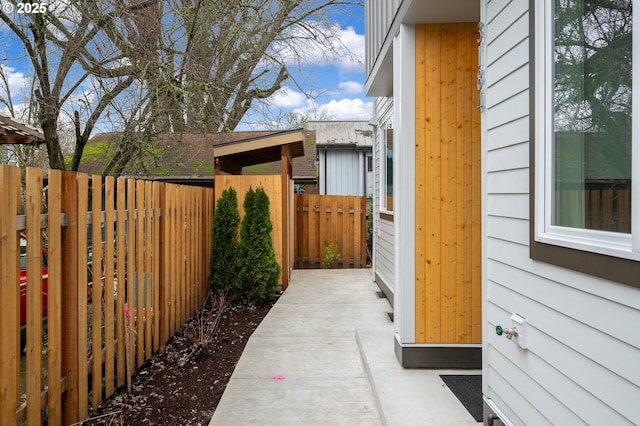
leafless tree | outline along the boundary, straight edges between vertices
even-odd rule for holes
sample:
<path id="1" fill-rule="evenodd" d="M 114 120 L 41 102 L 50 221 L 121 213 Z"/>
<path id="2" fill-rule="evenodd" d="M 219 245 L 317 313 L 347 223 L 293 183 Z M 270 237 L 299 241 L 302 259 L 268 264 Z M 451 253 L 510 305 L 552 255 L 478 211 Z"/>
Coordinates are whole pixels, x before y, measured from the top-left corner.
<path id="1" fill-rule="evenodd" d="M 139 133 L 149 137 L 153 134 L 171 132 L 225 132 L 234 130 L 254 103 L 266 100 L 282 87 L 284 81 L 291 78 L 291 68 L 304 64 L 308 50 L 318 50 L 328 56 L 351 54 L 337 40 L 338 27 L 330 23 L 330 13 L 341 8 L 362 6 L 364 0 L 105 0 L 98 2 L 87 0 L 58 0 L 54 8 L 43 14 L 19 15 L 0 12 L 0 17 L 24 45 L 34 70 L 39 123 L 45 135 L 50 167 L 65 170 L 66 166 L 60 144 L 59 129 L 61 117 L 74 124 L 75 145 L 69 169 L 78 170 L 86 143 L 103 115 L 127 117 L 119 131 L 126 133 L 105 173 L 118 175 L 138 148 Z"/>
<path id="2" fill-rule="evenodd" d="M 159 0 L 132 0 L 126 3 L 120 0 L 97 2 L 86 0 L 59 0 L 45 13 L 19 14 L 0 11 L 0 17 L 23 45 L 33 68 L 36 85 L 33 93 L 37 107 L 38 121 L 45 137 L 50 167 L 63 170 L 67 168 L 62 150 L 59 129 L 59 120 L 65 111 L 72 116 L 75 134 L 75 146 L 69 169 L 77 170 L 86 144 L 97 122 L 104 111 L 117 96 L 132 84 L 144 70 L 143 52 L 147 46 L 148 32 L 138 32 L 137 28 L 149 29 L 148 21 L 158 22 L 154 15 L 158 10 Z M 85 86 L 92 78 L 99 82 L 99 89 L 90 94 L 84 92 Z M 20 2 L 11 0 L 14 6 Z"/>
<path id="3" fill-rule="evenodd" d="M 348 50 L 337 42 L 336 26 L 330 24 L 327 13 L 341 7 L 362 5 L 362 0 L 255 0 L 237 1 L 167 0 L 165 4 L 165 16 L 173 16 L 172 24 L 163 27 L 160 63 L 148 84 L 156 128 L 159 132 L 224 132 L 234 130 L 255 101 L 267 99 L 280 89 L 284 81 L 292 78 L 290 67 L 300 65 L 305 59 L 304 48 L 320 50 L 327 55 L 349 55 Z"/>

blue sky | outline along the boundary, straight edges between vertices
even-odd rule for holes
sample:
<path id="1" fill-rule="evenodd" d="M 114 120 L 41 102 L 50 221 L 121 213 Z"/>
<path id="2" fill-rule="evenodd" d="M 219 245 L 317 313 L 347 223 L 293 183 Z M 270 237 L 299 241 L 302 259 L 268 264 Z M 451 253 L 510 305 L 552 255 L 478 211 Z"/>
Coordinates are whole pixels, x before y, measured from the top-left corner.
<path id="1" fill-rule="evenodd" d="M 309 119 L 334 120 L 369 120 L 372 112 L 372 101 L 364 96 L 364 9 L 360 7 L 350 7 L 347 11 L 329 14 L 332 25 L 330 29 L 324 28 L 321 33 L 330 33 L 331 37 L 326 42 L 333 48 L 332 52 L 310 42 L 301 42 L 295 46 L 280 46 L 280 55 L 288 64 L 292 77 L 285 81 L 281 90 L 277 92 L 263 104 L 255 104 L 238 129 L 278 127 L 280 118 L 284 115 L 291 113 L 303 116 Z M 30 92 L 29 76 L 31 72 L 28 60 L 22 46 L 4 24 L 0 22 L 0 65 L 8 81 L 14 103 L 19 105 Z M 6 97 L 5 89 L 0 83 L 0 97 Z M 291 53 L 292 48 L 299 54 L 295 58 Z M 0 111 L 6 111 L 6 107 L 0 104 Z"/>

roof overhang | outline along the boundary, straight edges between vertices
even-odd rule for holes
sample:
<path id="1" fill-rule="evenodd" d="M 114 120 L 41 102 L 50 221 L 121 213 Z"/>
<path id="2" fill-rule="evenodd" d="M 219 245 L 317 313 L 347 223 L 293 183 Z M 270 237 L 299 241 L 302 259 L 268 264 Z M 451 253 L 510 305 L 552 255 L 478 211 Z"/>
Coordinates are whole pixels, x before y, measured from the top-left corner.
<path id="1" fill-rule="evenodd" d="M 45 140 L 44 134 L 40 130 L 5 116 L 0 115 L 0 144 L 36 144 L 43 143 Z"/>
<path id="2" fill-rule="evenodd" d="M 288 147 L 292 158 L 300 157 L 304 156 L 304 129 L 295 129 L 297 130 L 279 132 L 264 136 L 248 139 L 217 145 L 214 148 L 214 156 L 218 162 L 218 165 L 221 171 L 236 174 L 244 167 L 267 163 L 281 160 L 282 156 L 282 147 Z"/>
<path id="3" fill-rule="evenodd" d="M 380 50 L 372 71 L 367 77 L 365 84 L 365 89 L 366 96 L 375 97 L 385 97 L 393 95 L 393 38 L 399 31 L 401 25 L 406 24 L 410 25 L 421 24 L 448 23 L 480 22 L 480 2 L 476 0 L 403 0 Z"/>

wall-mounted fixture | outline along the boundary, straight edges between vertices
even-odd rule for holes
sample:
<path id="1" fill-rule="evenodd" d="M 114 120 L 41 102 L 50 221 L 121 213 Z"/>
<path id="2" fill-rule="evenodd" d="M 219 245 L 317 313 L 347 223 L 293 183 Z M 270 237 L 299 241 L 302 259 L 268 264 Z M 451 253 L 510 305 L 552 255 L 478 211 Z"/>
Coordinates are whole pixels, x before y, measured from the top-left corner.
<path id="1" fill-rule="evenodd" d="M 496 334 L 500 336 L 504 335 L 507 339 L 512 340 L 522 349 L 527 349 L 526 341 L 525 339 L 526 335 L 525 330 L 526 322 L 525 318 L 518 314 L 513 313 L 510 318 L 512 323 L 512 327 L 504 327 L 501 325 L 496 325 Z"/>

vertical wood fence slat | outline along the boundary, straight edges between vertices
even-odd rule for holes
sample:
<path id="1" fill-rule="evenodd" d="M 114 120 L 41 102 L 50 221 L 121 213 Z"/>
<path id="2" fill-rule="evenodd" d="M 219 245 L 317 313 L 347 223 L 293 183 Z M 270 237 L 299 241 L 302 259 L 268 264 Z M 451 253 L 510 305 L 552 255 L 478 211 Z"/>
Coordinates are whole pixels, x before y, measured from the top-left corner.
<path id="1" fill-rule="evenodd" d="M 135 186 L 136 196 L 136 221 L 135 225 L 136 245 L 136 273 L 134 278 L 136 293 L 134 301 L 136 323 L 136 367 L 140 368 L 144 362 L 144 291 L 144 252 L 143 248 L 144 240 L 144 181 L 137 181 Z"/>
<path id="2" fill-rule="evenodd" d="M 171 240 L 171 253 L 170 257 L 171 261 L 171 275 L 169 280 L 170 290 L 170 336 L 173 336 L 177 328 L 176 325 L 178 313 L 178 305 L 176 302 L 176 297 L 178 285 L 179 265 L 178 259 L 179 255 L 178 248 L 178 237 L 177 233 L 178 215 L 178 210 L 176 204 L 176 187 L 173 185 L 169 185 L 169 192 L 171 196 L 171 222 L 170 226 Z"/>
<path id="3" fill-rule="evenodd" d="M 62 315 L 62 345 L 64 349 L 62 359 L 62 373 L 67 379 L 67 388 L 62 397 L 62 424 L 78 423 L 79 419 L 79 379 L 78 358 L 79 350 L 78 331 L 79 323 L 77 302 L 78 298 L 78 258 L 77 253 L 79 220 L 78 215 L 78 199 L 77 176 L 74 172 L 62 172 L 62 211 L 66 212 L 67 218 L 67 225 L 62 234 L 62 250 L 64 254 L 62 261 L 62 304 L 64 308 Z"/>
<path id="4" fill-rule="evenodd" d="M 48 423 L 52 426 L 58 426 L 62 425 L 61 397 L 62 389 L 61 385 L 62 373 L 62 296 L 61 292 L 62 282 L 62 259 L 61 224 L 60 215 L 62 211 L 62 173 L 57 170 L 49 170 L 48 175 L 47 206 L 48 212 L 48 242 L 47 246 L 48 252 L 48 332 L 47 364 L 48 372 L 48 388 L 47 407 Z"/>
<path id="5" fill-rule="evenodd" d="M 624 232 L 631 232 L 629 227 L 631 223 L 630 216 L 631 216 L 630 195 L 630 190 L 627 188 L 623 189 L 619 189 L 617 192 L 618 206 L 618 222 L 620 225 L 619 231 Z"/>
<path id="6" fill-rule="evenodd" d="M 117 347 L 116 351 L 117 373 L 117 378 L 116 382 L 117 386 L 122 386 L 125 382 L 125 340 L 124 317 L 125 285 L 127 261 L 126 254 L 126 186 L 126 179 L 122 178 L 117 178 L 117 210 L 116 247 L 116 322 L 116 333 Z"/>
<path id="7" fill-rule="evenodd" d="M 145 266 L 145 331 L 144 335 L 145 345 L 145 361 L 151 357 L 152 353 L 152 325 L 155 320 L 155 307 L 152 303 L 152 286 L 154 286 L 152 272 L 152 255 L 154 255 L 152 248 L 152 213 L 153 209 L 152 198 L 152 182 L 147 180 L 144 184 L 145 198 L 145 223 L 144 227 L 145 231 L 145 258 L 144 262 Z"/>
<path id="8" fill-rule="evenodd" d="M 102 285 L 102 235 L 101 231 L 102 193 L 102 178 L 98 175 L 92 175 L 91 219 L 92 239 L 91 249 L 92 257 L 92 285 L 91 308 L 91 338 L 92 368 L 91 372 L 92 376 L 92 408 L 95 409 L 102 403 Z"/>
<path id="9" fill-rule="evenodd" d="M 165 281 L 164 292 L 163 292 L 165 299 L 163 304 L 164 308 L 164 335 L 166 341 L 172 336 L 171 327 L 171 284 L 173 276 L 172 273 L 172 259 L 173 241 L 171 237 L 171 227 L 173 219 L 173 213 L 171 203 L 171 185 L 167 184 L 165 186 L 165 196 L 163 213 L 165 229 L 165 252 L 164 275 Z"/>
<path id="10" fill-rule="evenodd" d="M 174 324 L 174 333 L 179 327 L 182 321 L 182 309 L 184 301 L 183 299 L 178 297 L 178 295 L 184 295 L 182 278 L 183 274 L 183 269 L 182 242 L 184 238 L 184 232 L 179 232 L 179 230 L 183 230 L 183 220 L 180 195 L 174 186 L 173 190 L 175 211 L 174 223 L 175 231 L 177 236 L 175 242 L 175 269 L 174 273 L 175 285 L 173 291 L 173 300 L 175 313 Z"/>
<path id="11" fill-rule="evenodd" d="M 88 415 L 88 326 L 88 305 L 87 307 L 88 287 L 87 265 L 88 257 L 88 241 L 87 237 L 88 229 L 88 222 L 87 218 L 88 206 L 88 175 L 84 174 L 77 174 L 78 195 L 77 210 L 78 223 L 77 232 L 77 276 L 78 276 L 76 305 L 78 314 L 78 323 L 76 324 L 78 345 L 78 415 L 79 419 L 85 419 Z"/>
<path id="12" fill-rule="evenodd" d="M 26 367 L 30 372 L 26 378 L 27 406 L 27 424 L 41 424 L 40 394 L 42 387 L 42 276 L 41 272 L 42 264 L 42 238 L 40 228 L 40 217 L 42 205 L 42 184 L 43 174 L 41 169 L 27 168 L 26 175 L 26 202 L 25 206 L 27 234 L 26 261 L 27 272 L 26 305 L 27 322 L 26 347 Z"/>
<path id="13" fill-rule="evenodd" d="M 114 188 L 115 182 L 113 177 L 106 177 L 104 194 L 105 202 L 105 220 L 104 227 L 105 231 L 104 293 L 104 307 L 105 311 L 104 315 L 105 365 L 105 399 L 112 395 L 115 389 L 115 353 L 116 349 L 115 332 L 114 303 L 114 259 L 115 255 L 114 250 Z"/>
<path id="14" fill-rule="evenodd" d="M 127 232 L 126 236 L 127 240 L 127 278 L 126 285 L 127 289 L 126 293 L 127 295 L 126 299 L 131 317 L 130 321 L 128 321 L 128 328 L 133 331 L 135 330 L 135 319 L 136 312 L 135 301 L 136 297 L 135 292 L 136 268 L 136 193 L 135 189 L 136 185 L 135 180 L 131 179 L 127 179 Z M 133 332 L 129 334 L 129 364 L 127 367 L 128 371 L 134 371 L 136 355 L 136 336 Z"/>
<path id="15" fill-rule="evenodd" d="M 328 197 L 321 197 L 317 199 L 319 210 L 319 226 L 317 226 L 318 231 L 319 229 L 318 242 L 317 240 L 318 246 L 316 246 L 315 250 L 317 254 L 316 256 L 318 260 L 320 265 L 322 265 L 322 259 L 325 249 L 328 244 L 327 240 L 329 236 L 327 234 L 328 229 L 327 224 L 328 220 L 327 215 L 327 205 Z"/>
<path id="16" fill-rule="evenodd" d="M 339 260 L 341 263 L 339 264 L 342 268 L 349 267 L 349 259 L 351 259 L 350 253 L 353 251 L 351 243 L 346 245 L 344 243 L 344 236 L 349 237 L 349 242 L 352 229 L 350 225 L 353 221 L 354 215 L 353 217 L 352 210 L 353 200 L 349 199 L 345 199 L 343 203 L 338 204 L 339 200 L 337 198 L 333 198 L 332 203 L 332 211 L 335 210 L 335 213 L 332 212 L 333 218 L 332 222 L 335 223 L 332 227 L 336 229 L 336 231 L 332 236 L 331 241 L 335 242 L 338 246 L 338 251 L 341 255 Z"/>
<path id="17" fill-rule="evenodd" d="M 194 289 L 192 297 L 192 315 L 196 311 L 200 299 L 201 289 L 199 278 L 197 274 L 197 268 L 198 264 L 197 259 L 197 251 L 199 238 L 197 224 L 198 208 L 197 199 L 195 195 L 195 191 L 190 191 L 191 219 L 191 237 L 189 246 L 192 260 L 190 263 L 190 274 L 193 281 L 193 287 Z"/>
<path id="18" fill-rule="evenodd" d="M 201 279 L 199 272 L 199 254 L 201 235 L 201 231 L 198 225 L 200 217 L 200 201 L 195 191 L 193 191 L 191 196 L 193 205 L 192 225 L 193 239 L 191 243 L 191 250 L 193 258 L 191 262 L 192 266 L 192 274 L 195 286 L 194 301 L 194 313 L 196 313 L 201 304 L 203 290 Z"/>
<path id="19" fill-rule="evenodd" d="M 173 270 L 171 298 L 172 296 L 172 327 L 171 334 L 173 335 L 179 326 L 180 318 L 180 304 L 177 298 L 177 294 L 180 294 L 180 272 L 181 264 L 180 241 L 182 238 L 182 234 L 178 232 L 181 221 L 178 195 L 175 186 L 172 185 L 171 191 L 173 199 L 173 223 L 172 223 L 174 238 L 173 243 L 174 250 L 172 254 Z"/>
<path id="20" fill-rule="evenodd" d="M 192 252 L 194 253 L 193 272 L 194 278 L 196 282 L 197 290 L 195 302 L 197 307 L 202 306 L 203 288 L 200 271 L 200 256 L 197 254 L 201 252 L 202 230 L 199 225 L 202 219 L 201 212 L 201 198 L 194 192 L 192 196 L 195 208 L 194 215 L 194 242 L 192 245 Z"/>
<path id="21" fill-rule="evenodd" d="M 175 191 L 174 185 L 168 185 L 169 187 L 168 193 L 170 197 L 170 218 L 171 222 L 169 228 L 171 245 L 169 259 L 170 257 L 170 275 L 168 283 L 169 285 L 169 307 L 170 323 L 169 336 L 171 337 L 175 333 L 176 327 L 177 305 L 175 299 L 177 285 L 178 267 L 179 263 L 177 261 L 178 254 L 177 251 L 177 234 L 176 230 L 177 226 L 177 213 Z"/>
<path id="22" fill-rule="evenodd" d="M 160 349 L 161 343 L 160 327 L 161 317 L 164 313 L 160 303 L 160 296 L 162 292 L 163 278 L 160 273 L 161 258 L 163 255 L 163 250 L 160 238 L 162 202 L 161 199 L 161 184 L 155 181 L 153 184 L 153 248 L 154 254 L 153 261 L 153 278 L 154 282 L 153 303 L 155 315 L 153 334 L 153 351 L 156 352 Z"/>
<path id="23" fill-rule="evenodd" d="M 183 248 L 184 252 L 184 266 L 185 270 L 184 274 L 186 298 L 185 301 L 185 310 L 183 320 L 184 323 L 191 315 L 191 305 L 193 297 L 193 285 L 189 261 L 190 257 L 190 247 L 192 239 L 192 229 L 190 225 L 192 210 L 189 204 L 190 198 L 190 193 L 188 189 L 183 193 L 183 203 L 185 211 L 185 220 L 184 225 L 185 233 L 184 244 Z"/>
<path id="24" fill-rule="evenodd" d="M 0 312 L 0 339 L 2 346 L 0 353 L 0 423 L 15 424 L 16 411 L 19 401 L 20 370 L 19 365 L 19 315 L 20 297 L 19 288 L 16 284 L 19 280 L 19 257 L 15 215 L 19 213 L 20 188 L 19 186 L 20 172 L 18 168 L 10 166 L 0 166 L 0 197 L 3 201 L 3 212 L 0 216 L 0 277 L 0 300 L 4 301 Z"/>
<path id="25" fill-rule="evenodd" d="M 188 257 L 188 250 L 190 231 L 188 224 L 189 220 L 189 209 L 187 204 L 189 198 L 188 191 L 181 191 L 181 205 L 183 209 L 183 224 L 182 226 L 184 230 L 182 244 L 183 273 L 180 275 L 183 282 L 183 286 L 182 290 L 184 295 L 185 295 L 182 315 L 181 320 L 181 325 L 189 317 L 191 293 L 191 286 L 187 279 L 190 279 L 187 261 Z"/>
<path id="26" fill-rule="evenodd" d="M 295 263 L 297 268 L 321 268 L 327 246 L 335 243 L 340 254 L 340 260 L 334 263 L 334 267 L 349 268 L 362 268 L 367 266 L 366 235 L 366 198 L 355 196 L 336 196 L 312 194 L 295 194 L 295 203 L 296 238 L 295 247 Z"/>
<path id="27" fill-rule="evenodd" d="M 192 235 L 190 226 L 189 225 L 191 210 L 189 205 L 190 195 L 188 189 L 183 194 L 183 205 L 185 210 L 184 221 L 185 236 L 183 249 L 184 255 L 184 276 L 185 292 L 186 296 L 185 301 L 185 308 L 182 322 L 185 322 L 191 316 L 191 303 L 193 295 L 193 284 L 191 281 L 191 274 L 189 262 L 190 255 L 189 250 Z"/>
<path id="28" fill-rule="evenodd" d="M 200 272 L 200 264 L 201 256 L 199 255 L 201 247 L 202 231 L 201 227 L 199 225 L 202 219 L 201 212 L 201 200 L 194 188 L 192 197 L 194 208 L 193 223 L 192 228 L 194 231 L 194 239 L 192 243 L 192 251 L 193 255 L 192 266 L 194 281 L 196 285 L 197 292 L 194 301 L 194 314 L 203 303 L 203 285 Z"/>
<path id="29" fill-rule="evenodd" d="M 181 236 L 178 240 L 179 266 L 178 278 L 180 285 L 178 294 L 182 296 L 178 298 L 179 313 L 177 317 L 179 322 L 177 328 L 184 322 L 186 315 L 186 297 L 185 285 L 186 281 L 185 272 L 185 256 L 184 249 L 186 237 L 184 198 L 185 196 L 184 191 L 177 192 L 179 213 L 178 218 L 178 227 Z"/>
<path id="30" fill-rule="evenodd" d="M 168 258 L 166 250 L 168 246 L 167 239 L 168 232 L 166 228 L 167 224 L 166 187 L 164 183 L 157 183 L 158 195 L 158 231 L 158 237 L 160 240 L 158 247 L 159 252 L 158 261 L 159 274 L 158 293 L 158 309 L 160 309 L 160 315 L 158 323 L 158 343 L 160 352 L 164 353 L 166 347 L 165 343 L 169 338 L 167 331 L 167 286 L 166 281 L 167 277 L 166 270 L 166 263 Z"/>

